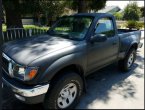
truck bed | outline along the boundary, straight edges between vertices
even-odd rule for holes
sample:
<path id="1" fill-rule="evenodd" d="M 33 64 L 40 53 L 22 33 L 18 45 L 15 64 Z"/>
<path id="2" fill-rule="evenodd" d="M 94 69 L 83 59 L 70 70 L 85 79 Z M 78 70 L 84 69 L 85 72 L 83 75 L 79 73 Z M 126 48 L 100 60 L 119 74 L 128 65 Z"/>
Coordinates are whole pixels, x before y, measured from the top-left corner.
<path id="1" fill-rule="evenodd" d="M 125 40 L 134 39 L 135 41 L 135 38 L 137 42 L 139 42 L 141 37 L 141 31 L 140 30 L 136 30 L 122 29 L 118 29 L 118 35 L 120 38 L 121 39 L 125 39 L 123 40 L 127 39 Z M 127 37 L 129 38 L 126 38 Z"/>
<path id="2" fill-rule="evenodd" d="M 140 30 L 135 30 L 123 29 L 118 29 L 118 34 L 121 34 L 133 32 L 133 33 L 138 31 Z"/>
<path id="3" fill-rule="evenodd" d="M 141 35 L 141 31 L 140 30 L 136 30 L 122 29 L 118 29 L 118 35 L 120 39 L 120 52 L 127 52 L 129 50 L 130 46 L 132 43 L 136 43 L 138 45 L 140 42 Z"/>

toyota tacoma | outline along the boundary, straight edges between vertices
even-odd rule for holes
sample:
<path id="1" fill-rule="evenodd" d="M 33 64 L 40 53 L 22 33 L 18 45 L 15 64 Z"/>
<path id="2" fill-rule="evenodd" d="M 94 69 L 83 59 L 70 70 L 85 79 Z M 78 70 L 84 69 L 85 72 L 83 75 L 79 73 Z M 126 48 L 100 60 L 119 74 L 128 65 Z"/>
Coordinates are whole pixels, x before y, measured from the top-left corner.
<path id="1" fill-rule="evenodd" d="M 141 34 L 141 30 L 117 29 L 117 28 L 115 19 L 113 15 L 105 13 L 81 13 L 68 16 L 64 16 L 59 18 L 46 33 L 28 38 L 25 38 L 20 40 L 16 40 L 5 43 L 2 47 L 2 66 L 3 72 L 2 77 L 3 81 L 3 85 L 8 87 L 10 92 L 18 99 L 26 103 L 30 104 L 43 103 L 45 109 L 60 109 L 73 108 L 78 102 L 82 94 L 86 89 L 86 83 L 85 78 L 90 74 L 102 68 L 115 62 L 118 62 L 118 66 L 120 70 L 125 72 L 131 69 L 136 57 L 136 52 L 138 48 L 141 48 L 142 44 L 140 42 Z"/>

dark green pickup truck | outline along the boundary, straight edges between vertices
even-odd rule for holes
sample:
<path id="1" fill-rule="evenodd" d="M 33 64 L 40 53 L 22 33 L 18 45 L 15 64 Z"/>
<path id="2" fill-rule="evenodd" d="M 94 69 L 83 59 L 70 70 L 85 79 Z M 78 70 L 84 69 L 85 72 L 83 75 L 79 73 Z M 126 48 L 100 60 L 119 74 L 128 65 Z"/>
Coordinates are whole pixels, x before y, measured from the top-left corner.
<path id="1" fill-rule="evenodd" d="M 40 35 L 36 37 L 26 38 L 25 39 L 12 41 L 7 43 L 2 46 L 3 58 L 2 57 L 3 78 L 2 76 L 4 86 L 8 86 L 10 91 L 13 93 L 16 98 L 26 103 L 33 104 L 39 103 L 43 103 L 45 109 L 61 109 L 72 108 L 78 103 L 79 99 L 86 87 L 85 77 L 93 72 L 110 64 L 117 62 L 120 70 L 124 71 L 128 71 L 131 69 L 136 57 L 136 50 L 143 45 L 140 42 L 141 35 L 141 31 L 137 30 L 117 29 L 115 19 L 113 15 L 102 13 L 83 13 L 69 16 L 62 17 L 49 29 L 47 33 Z"/>

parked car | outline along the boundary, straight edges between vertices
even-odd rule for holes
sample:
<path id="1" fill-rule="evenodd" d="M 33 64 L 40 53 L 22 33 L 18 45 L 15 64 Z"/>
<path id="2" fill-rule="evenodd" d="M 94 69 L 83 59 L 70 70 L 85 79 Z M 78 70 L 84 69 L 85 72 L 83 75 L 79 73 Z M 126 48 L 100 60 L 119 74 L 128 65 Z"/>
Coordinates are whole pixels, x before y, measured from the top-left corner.
<path id="1" fill-rule="evenodd" d="M 15 97 L 23 102 L 30 104 L 43 103 L 45 109 L 60 109 L 73 108 L 78 103 L 80 98 L 82 94 L 86 89 L 86 82 L 85 78 L 92 73 L 102 68 L 115 62 L 118 62 L 119 69 L 125 72 L 131 70 L 131 69 L 136 57 L 136 50 L 143 45 L 140 43 L 141 31 L 135 30 L 117 29 L 115 19 L 113 15 L 104 13 L 80 13 L 82 14 L 77 14 L 60 18 L 48 31 L 47 33 L 33 37 L 20 40 L 11 41 L 3 45 L 2 48 L 3 55 L 2 62 L 3 74 L 2 78 L 4 87 L 8 85 L 9 91 L 12 92 Z"/>

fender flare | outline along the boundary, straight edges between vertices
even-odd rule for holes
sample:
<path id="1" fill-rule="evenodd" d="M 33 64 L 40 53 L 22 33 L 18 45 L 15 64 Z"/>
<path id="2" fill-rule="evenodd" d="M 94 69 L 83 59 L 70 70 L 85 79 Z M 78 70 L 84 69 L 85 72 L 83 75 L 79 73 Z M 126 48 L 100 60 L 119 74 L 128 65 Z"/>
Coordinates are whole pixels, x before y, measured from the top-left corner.
<path id="1" fill-rule="evenodd" d="M 85 73 L 86 67 L 86 62 L 87 64 L 86 60 L 82 60 L 85 58 L 81 58 L 79 53 L 75 54 L 77 53 L 73 54 L 70 54 L 62 57 L 53 62 L 45 71 L 41 76 L 39 79 L 40 82 L 47 82 L 51 81 L 52 78 L 61 70 L 66 67 L 70 65 L 76 65 L 80 67 L 81 67 L 81 68 Z"/>
<path id="2" fill-rule="evenodd" d="M 126 50 L 125 57 L 127 55 L 129 51 L 132 47 L 134 45 L 139 44 L 137 42 L 133 42 L 128 46 L 130 47 Z"/>

